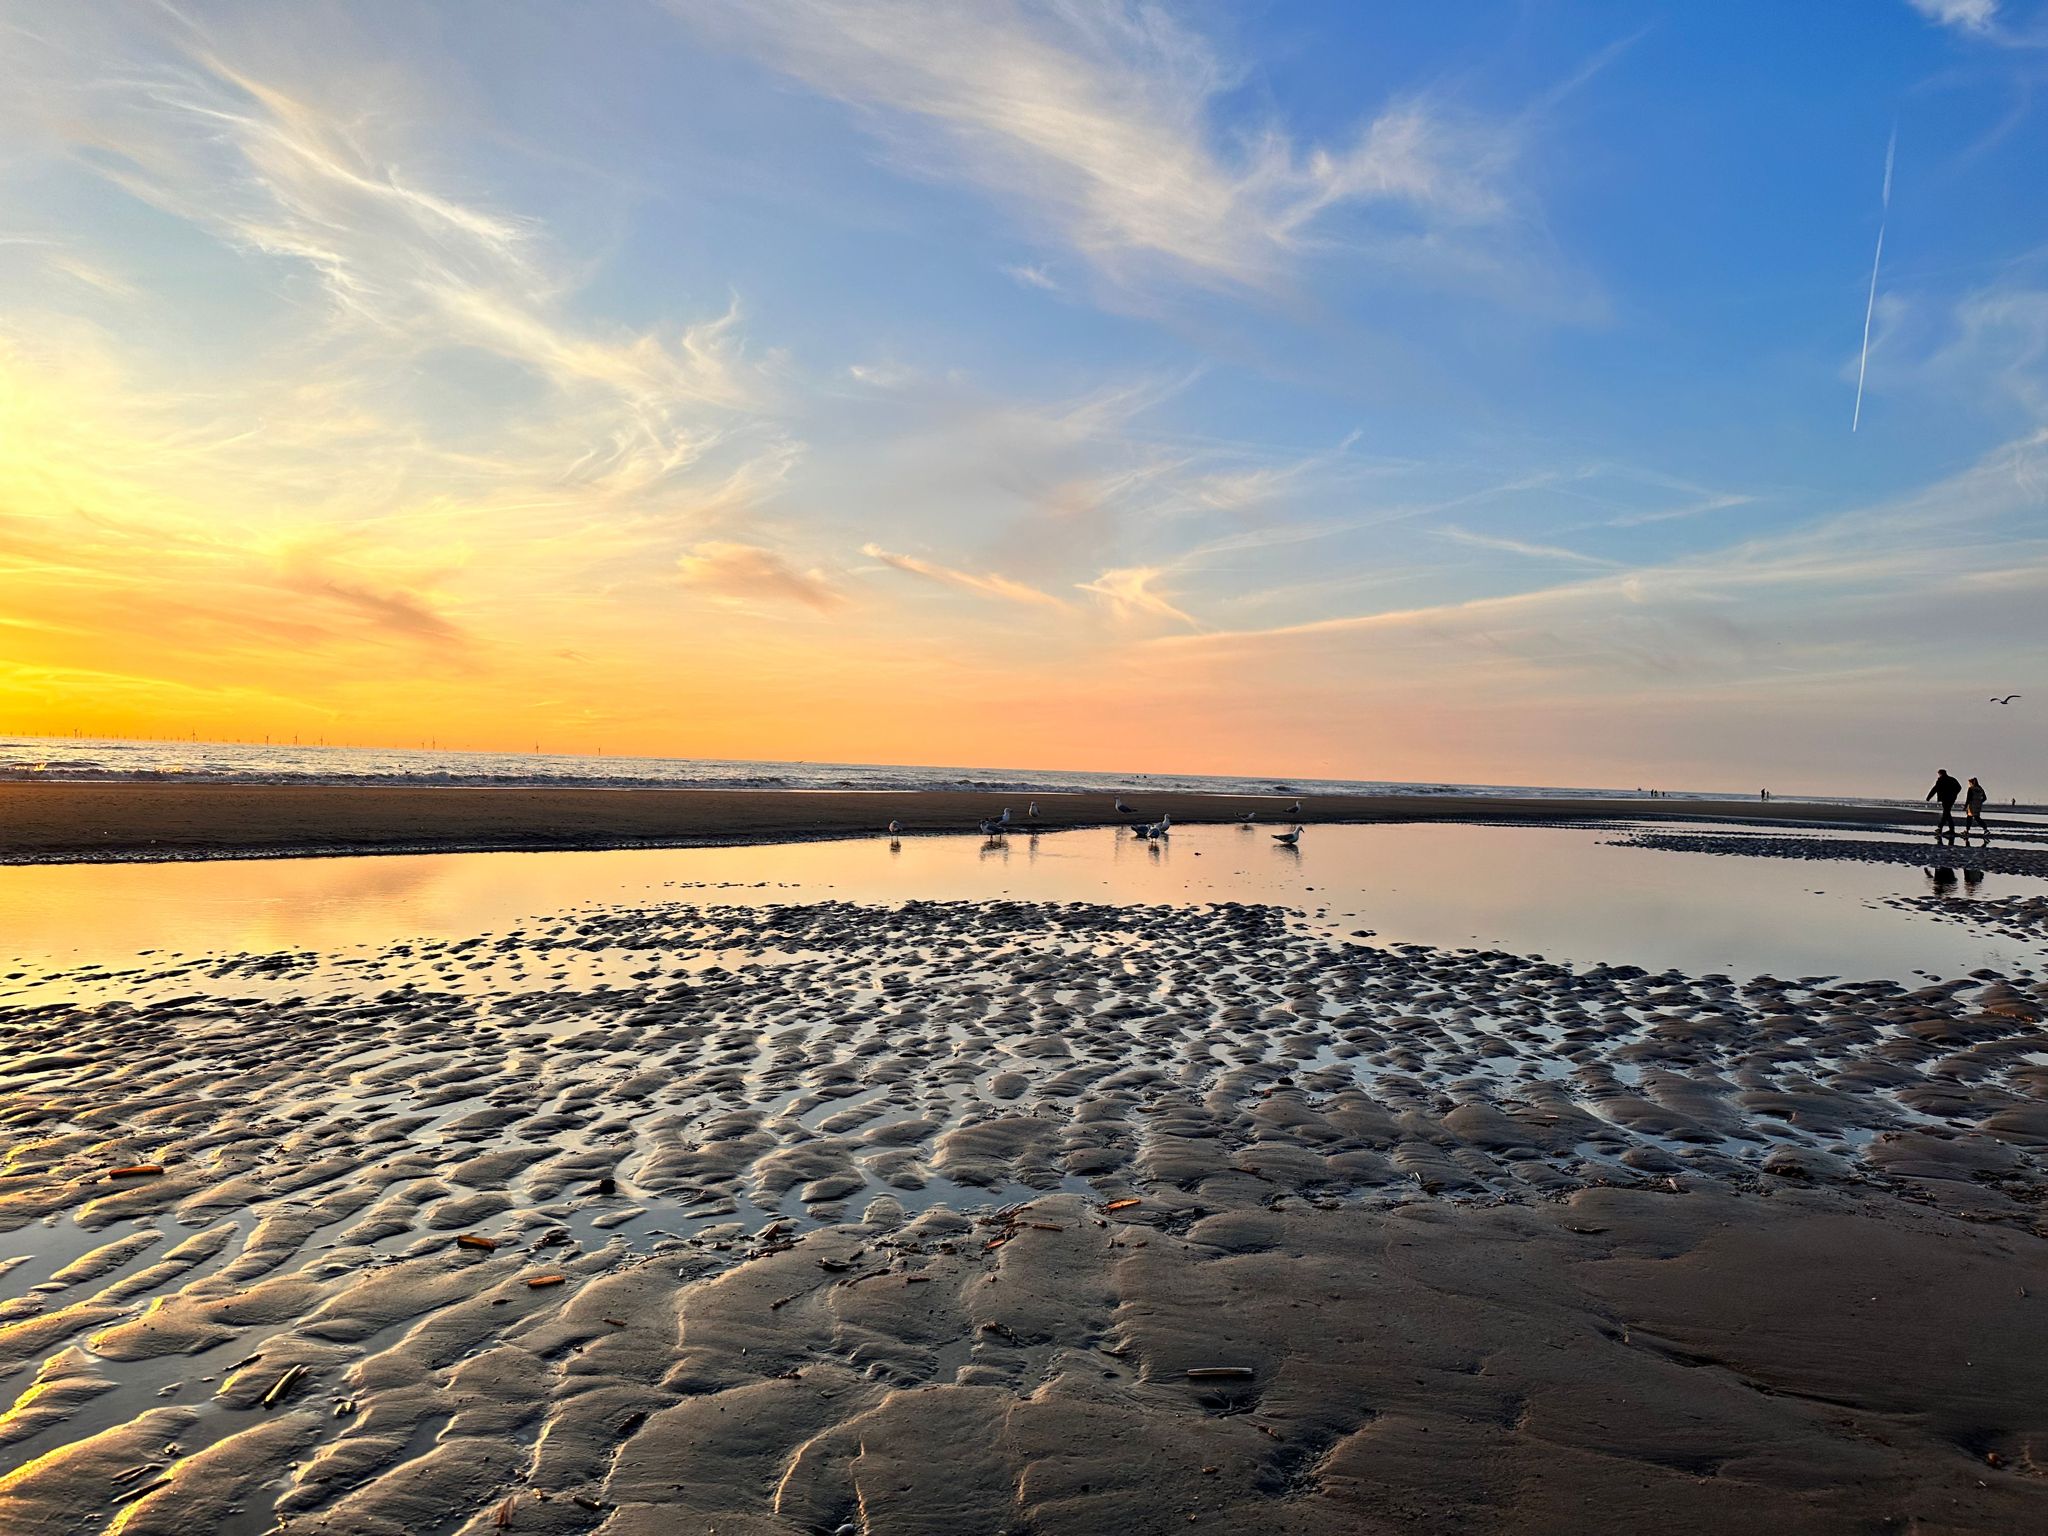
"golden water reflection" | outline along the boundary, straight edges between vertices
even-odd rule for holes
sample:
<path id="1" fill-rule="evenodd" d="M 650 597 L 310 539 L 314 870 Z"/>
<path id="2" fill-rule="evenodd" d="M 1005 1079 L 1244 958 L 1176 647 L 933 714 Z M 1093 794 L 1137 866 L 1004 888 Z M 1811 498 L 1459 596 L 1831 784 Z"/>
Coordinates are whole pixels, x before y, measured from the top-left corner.
<path id="1" fill-rule="evenodd" d="M 1104 829 L 1008 838 L 909 837 L 726 848 L 527 854 L 473 854 L 0 868 L 0 976 L 0 993 L 18 995 L 49 973 L 91 964 L 120 968 L 140 954 L 333 951 L 424 937 L 464 937 L 595 902 L 1013 899 L 1138 903 L 1234 900 L 1300 906 L 1343 933 L 1371 928 L 1379 941 L 1501 948 L 1558 959 L 1737 974 L 1900 976 L 1921 968 L 1944 975 L 2029 961 L 2025 946 L 1879 905 L 1885 897 L 1927 891 L 1926 875 L 1909 867 L 1722 857 L 1611 846 L 1613 829 L 1437 825 L 1310 827 L 1298 852 L 1277 847 L 1266 828 L 1188 827 L 1162 845 Z M 1970 895 L 2037 889 L 2039 882 L 1995 876 L 1972 885 Z"/>

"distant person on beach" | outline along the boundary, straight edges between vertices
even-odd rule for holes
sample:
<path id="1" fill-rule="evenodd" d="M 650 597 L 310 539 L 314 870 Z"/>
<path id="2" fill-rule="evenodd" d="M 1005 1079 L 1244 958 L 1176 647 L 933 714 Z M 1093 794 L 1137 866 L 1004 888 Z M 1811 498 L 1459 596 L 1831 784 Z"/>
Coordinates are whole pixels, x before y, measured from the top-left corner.
<path id="1" fill-rule="evenodd" d="M 1988 823 L 1984 818 L 1983 811 L 1988 799 L 1988 794 L 1977 777 L 1971 776 L 1964 799 L 1965 808 L 1964 841 L 1968 841 L 1970 830 L 1973 826 L 1981 833 L 1984 842 L 1988 845 L 1989 838 Z"/>
<path id="2" fill-rule="evenodd" d="M 1939 801 L 1940 813 L 1935 833 L 1937 841 L 1946 833 L 1947 841 L 1954 843 L 1956 834 L 1953 811 L 1956 800 L 1961 795 L 1963 786 L 1944 768 L 1938 769 L 1938 776 L 1925 799 Z"/>

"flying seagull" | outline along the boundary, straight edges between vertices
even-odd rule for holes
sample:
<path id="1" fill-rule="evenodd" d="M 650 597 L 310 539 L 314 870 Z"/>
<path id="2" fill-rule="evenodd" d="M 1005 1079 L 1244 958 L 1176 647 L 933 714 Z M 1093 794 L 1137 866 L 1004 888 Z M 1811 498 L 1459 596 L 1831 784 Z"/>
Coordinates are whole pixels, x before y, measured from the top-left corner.
<path id="1" fill-rule="evenodd" d="M 1297 846 L 1302 833 L 1302 828 L 1296 825 L 1289 832 L 1280 834 L 1273 834 L 1274 841 L 1291 848 Z"/>
<path id="2" fill-rule="evenodd" d="M 2008 705 L 2014 700 L 2023 696 L 2016 694 L 2010 694 L 2001 698 L 1994 698 L 1989 700 L 1989 702 L 2002 705 Z"/>

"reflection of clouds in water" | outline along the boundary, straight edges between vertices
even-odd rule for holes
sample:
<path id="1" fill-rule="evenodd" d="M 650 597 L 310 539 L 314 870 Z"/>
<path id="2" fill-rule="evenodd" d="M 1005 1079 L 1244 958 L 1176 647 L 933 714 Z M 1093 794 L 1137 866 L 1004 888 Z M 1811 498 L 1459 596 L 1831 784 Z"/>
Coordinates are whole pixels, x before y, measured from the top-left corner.
<path id="1" fill-rule="evenodd" d="M 364 909 L 417 910 L 434 888 L 460 876 L 460 871 L 435 869 L 433 859 L 380 857 L 279 861 L 305 867 L 276 872 L 250 921 L 232 942 L 243 949 L 272 950 L 353 944 L 359 940 Z"/>
<path id="2" fill-rule="evenodd" d="M 1168 844 L 1109 828 L 984 840 L 968 835 L 692 849 L 530 854 L 460 854 L 160 865 L 0 867 L 0 958 L 48 956 L 68 968 L 90 959 L 120 965 L 144 949 L 208 952 L 342 951 L 416 938 L 469 937 L 568 912 L 675 897 L 708 905 L 994 899 L 1268 903 L 1302 910 L 1328 904 L 1331 926 L 1374 928 L 1383 942 L 1486 946 L 1562 959 L 1710 972 L 1892 976 L 1920 967 L 1955 975 L 2012 958 L 2010 944 L 1949 925 L 1911 924 L 1865 907 L 1926 886 L 1932 867 L 1833 863 L 1820 893 L 1798 866 L 1770 858 L 1705 859 L 1696 854 L 1613 845 L 1619 829 L 1429 825 L 1317 826 L 1313 859 L 1236 825 L 1182 827 Z"/>

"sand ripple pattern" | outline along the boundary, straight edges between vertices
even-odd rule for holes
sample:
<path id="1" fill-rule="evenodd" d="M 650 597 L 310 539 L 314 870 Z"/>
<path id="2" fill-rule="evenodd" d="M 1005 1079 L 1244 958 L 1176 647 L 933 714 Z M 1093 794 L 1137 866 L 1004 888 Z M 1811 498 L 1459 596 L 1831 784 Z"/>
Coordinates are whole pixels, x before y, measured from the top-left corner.
<path id="1" fill-rule="evenodd" d="M 145 996 L 106 980 L 69 1002 L 9 1010 L 0 1061 L 9 1149 L 0 1172 L 0 1363 L 13 1399 L 0 1421 L 0 1531 L 655 1532 L 686 1515 L 749 1532 L 1232 1527 L 1245 1505 L 1340 1487 L 1343 1449 L 1398 1422 L 1297 1358 L 1287 1413 L 1227 1388 L 1188 1396 L 1193 1304 L 1228 1309 L 1241 1286 L 1167 1276 L 1168 1251 L 1290 1265 L 1300 1298 L 1340 1300 L 1364 1281 L 1335 1238 L 1360 1207 L 1422 1232 L 1435 1211 L 1496 1232 L 1601 1233 L 1542 1213 L 1681 1194 L 1914 1203 L 2035 1241 L 2048 1162 L 2048 987 L 1988 974 L 1913 990 L 1824 978 L 1705 978 L 1336 939 L 1273 907 L 826 903 L 762 907 L 668 904 L 579 915 L 501 936 L 401 946 L 338 977 L 315 956 L 219 959 L 155 973 Z M 1237 1350 L 1266 1373 L 1280 1349 L 1248 1302 Z M 1502 1435 L 1528 1431 L 1527 1396 L 1484 1407 Z M 1132 1402 L 1177 1392 L 1170 1434 Z M 1407 1363 L 1462 1404 L 1436 1356 Z M 1639 1343 L 1587 1336 L 1648 1372 Z M 1212 1479 L 1188 1508 L 1164 1478 Z"/>

